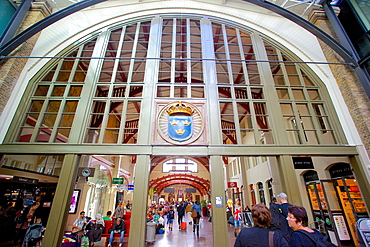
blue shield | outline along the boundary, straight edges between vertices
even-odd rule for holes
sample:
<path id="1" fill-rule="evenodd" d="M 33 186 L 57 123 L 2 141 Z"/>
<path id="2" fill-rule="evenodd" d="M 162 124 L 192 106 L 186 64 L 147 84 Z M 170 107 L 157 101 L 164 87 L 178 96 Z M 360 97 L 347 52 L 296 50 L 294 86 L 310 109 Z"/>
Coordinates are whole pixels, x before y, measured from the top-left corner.
<path id="1" fill-rule="evenodd" d="M 190 139 L 193 133 L 193 127 L 192 123 L 193 117 L 191 116 L 168 116 L 168 134 L 171 139 L 181 142 Z"/>

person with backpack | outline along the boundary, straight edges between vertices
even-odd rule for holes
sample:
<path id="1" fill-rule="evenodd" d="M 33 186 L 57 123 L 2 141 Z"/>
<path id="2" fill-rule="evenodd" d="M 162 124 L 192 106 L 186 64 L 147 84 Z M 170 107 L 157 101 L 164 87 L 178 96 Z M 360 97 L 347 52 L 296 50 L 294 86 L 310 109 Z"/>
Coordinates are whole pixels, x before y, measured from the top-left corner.
<path id="1" fill-rule="evenodd" d="M 251 214 L 254 225 L 251 227 L 243 228 L 235 240 L 234 247 L 250 247 L 248 246 L 263 247 L 271 246 L 278 247 L 288 247 L 288 244 L 285 238 L 279 232 L 275 232 L 268 229 L 271 221 L 271 214 L 268 208 L 263 204 L 256 204 L 252 209 Z"/>
<path id="2" fill-rule="evenodd" d="M 168 213 L 168 222 L 169 226 L 168 227 L 171 232 L 173 228 L 173 225 L 175 213 L 173 209 L 173 206 L 170 206 Z"/>
<path id="3" fill-rule="evenodd" d="M 287 220 L 289 225 L 294 231 L 291 233 L 289 241 L 289 246 L 294 247 L 313 247 L 317 246 L 322 247 L 333 247 L 337 246 L 328 241 L 327 236 L 322 235 L 318 230 L 309 228 L 308 225 L 308 218 L 307 213 L 304 207 L 298 206 L 292 206 L 288 208 L 288 213 Z"/>
<path id="4" fill-rule="evenodd" d="M 269 208 L 271 215 L 271 221 L 269 229 L 273 231 L 277 231 L 281 233 L 287 241 L 289 241 L 289 237 L 291 233 L 293 230 L 289 227 L 285 216 L 282 214 L 278 204 L 276 204 L 276 200 L 274 197 L 272 201 L 270 204 L 270 208 Z"/>
<path id="5" fill-rule="evenodd" d="M 42 239 L 43 233 L 45 229 L 41 223 L 41 218 L 37 218 L 34 223 L 29 226 L 26 232 L 23 244 L 22 246 L 25 247 L 29 247 L 40 246 L 40 243 Z"/>

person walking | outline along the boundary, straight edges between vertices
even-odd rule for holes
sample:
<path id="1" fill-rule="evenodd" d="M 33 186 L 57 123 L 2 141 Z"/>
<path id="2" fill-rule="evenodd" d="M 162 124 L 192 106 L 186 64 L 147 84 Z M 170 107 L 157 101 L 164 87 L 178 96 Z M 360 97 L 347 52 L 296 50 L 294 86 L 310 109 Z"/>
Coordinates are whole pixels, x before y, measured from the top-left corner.
<path id="1" fill-rule="evenodd" d="M 271 214 L 268 208 L 263 204 L 256 204 L 252 209 L 251 213 L 254 226 L 249 228 L 243 228 L 235 240 L 234 247 L 246 247 L 250 246 L 261 247 L 271 246 L 278 247 L 288 247 L 288 243 L 281 233 L 277 232 L 273 232 L 268 229 L 271 219 Z"/>
<path id="2" fill-rule="evenodd" d="M 22 247 L 23 243 L 26 232 L 30 225 L 32 225 L 34 223 L 33 221 L 36 215 L 36 212 L 39 207 L 40 203 L 38 202 L 36 202 L 29 206 L 30 207 L 25 208 L 21 214 L 21 222 L 16 224 L 16 232 L 14 242 L 14 246 L 17 246 L 19 240 L 21 240 L 21 245 Z"/>
<path id="3" fill-rule="evenodd" d="M 279 209 L 279 211 L 284 217 L 284 219 L 286 219 L 288 215 L 288 208 L 293 205 L 288 202 L 288 196 L 284 193 L 283 192 L 276 196 L 279 200 L 280 204 L 278 205 Z M 281 226 L 281 228 L 284 233 L 285 238 L 289 241 L 289 238 L 293 230 L 288 226 L 288 222 L 286 221 L 282 221 L 284 222 Z"/>
<path id="4" fill-rule="evenodd" d="M 192 205 L 191 201 L 189 201 L 186 207 L 186 211 L 188 219 L 188 223 L 191 225 L 192 224 L 192 220 L 193 220 L 191 216 L 192 212 L 192 208 L 193 204 Z"/>
<path id="5" fill-rule="evenodd" d="M 202 216 L 201 211 L 201 207 L 199 201 L 195 201 L 195 204 L 191 207 L 193 222 L 193 233 L 196 233 L 199 238 L 199 224 L 201 216 Z"/>
<path id="6" fill-rule="evenodd" d="M 233 212 L 234 224 L 234 233 L 235 237 L 237 236 L 242 229 L 243 217 L 242 212 L 242 208 L 240 199 L 237 198 L 235 201 L 234 214 Z"/>
<path id="7" fill-rule="evenodd" d="M 294 247 L 308 247 L 323 246 L 334 247 L 337 245 L 332 244 L 327 240 L 327 236 L 325 236 L 315 229 L 308 228 L 308 218 L 307 213 L 304 207 L 298 206 L 292 206 L 288 208 L 288 213 L 287 220 L 289 225 L 294 231 L 291 233 L 289 241 L 289 246 Z"/>
<path id="8" fill-rule="evenodd" d="M 173 209 L 173 206 L 170 206 L 168 213 L 168 227 L 171 232 L 173 229 L 173 224 L 175 216 L 175 213 Z"/>
<path id="9" fill-rule="evenodd" d="M 185 208 L 183 204 L 183 202 L 180 202 L 178 206 L 177 205 L 178 221 L 179 229 L 181 229 L 181 223 L 183 222 L 183 218 L 185 214 Z"/>

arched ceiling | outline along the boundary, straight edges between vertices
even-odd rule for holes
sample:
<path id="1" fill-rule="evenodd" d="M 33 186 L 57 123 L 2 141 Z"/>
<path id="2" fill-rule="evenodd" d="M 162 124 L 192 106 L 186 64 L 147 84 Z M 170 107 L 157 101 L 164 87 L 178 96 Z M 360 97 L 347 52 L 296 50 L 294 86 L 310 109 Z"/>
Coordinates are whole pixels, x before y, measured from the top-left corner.
<path id="1" fill-rule="evenodd" d="M 0 41 L 1 45 L 0 50 L 0 59 L 1 59 L 8 55 L 17 47 L 34 35 L 50 25 L 65 17 L 81 10 L 87 7 L 92 6 L 104 1 L 106 0 L 85 0 L 74 4 L 56 12 L 28 28 L 9 40 L 4 40 Z M 292 12 L 271 2 L 255 0 L 244 0 L 244 1 L 258 6 L 271 11 L 294 22 L 314 35 L 325 43 L 335 51 L 347 61 L 357 66 L 357 62 L 351 53 L 346 50 L 345 48 L 329 35 L 303 18 Z M 28 10 L 23 10 L 23 12 L 28 11 Z"/>
<path id="2" fill-rule="evenodd" d="M 164 188 L 179 184 L 185 184 L 189 186 L 191 186 L 197 189 L 202 195 L 206 195 L 208 193 L 206 192 L 210 190 L 210 181 L 190 174 L 172 174 L 164 176 L 151 180 L 149 183 L 149 188 L 153 188 L 159 195 L 164 189 Z"/>

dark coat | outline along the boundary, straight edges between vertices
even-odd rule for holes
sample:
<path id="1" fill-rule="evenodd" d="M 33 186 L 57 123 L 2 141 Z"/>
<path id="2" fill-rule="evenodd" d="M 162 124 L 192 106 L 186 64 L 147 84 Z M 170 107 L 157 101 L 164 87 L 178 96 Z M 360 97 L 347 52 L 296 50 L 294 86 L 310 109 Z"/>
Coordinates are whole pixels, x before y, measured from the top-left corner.
<path id="1" fill-rule="evenodd" d="M 184 216 L 185 214 L 185 207 L 183 205 L 179 205 L 177 208 L 178 216 Z"/>

